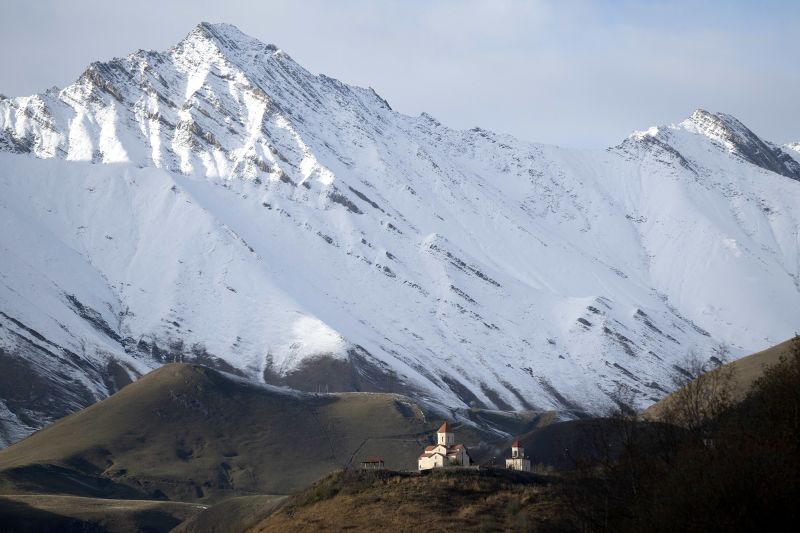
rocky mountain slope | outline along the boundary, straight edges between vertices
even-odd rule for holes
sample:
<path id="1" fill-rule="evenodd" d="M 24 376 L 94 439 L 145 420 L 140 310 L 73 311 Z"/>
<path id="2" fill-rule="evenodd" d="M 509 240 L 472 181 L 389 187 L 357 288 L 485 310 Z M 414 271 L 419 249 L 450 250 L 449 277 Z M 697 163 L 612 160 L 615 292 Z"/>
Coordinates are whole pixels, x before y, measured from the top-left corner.
<path id="1" fill-rule="evenodd" d="M 72 85 L 36 96 L 0 99 L 0 305 L 0 442 L 9 443 L 56 418 L 88 405 L 164 362 L 193 360 L 235 372 L 251 380 L 314 390 L 400 391 L 450 407 L 477 406 L 500 409 L 603 409 L 620 383 L 632 388 L 643 406 L 669 391 L 673 369 L 691 349 L 704 354 L 723 341 L 737 357 L 786 339 L 796 331 L 800 294 L 800 153 L 762 140 L 732 116 L 699 110 L 682 123 L 639 132 L 606 151 L 582 151 L 529 143 L 480 129 L 453 131 L 426 114 L 414 118 L 395 112 L 377 93 L 306 71 L 284 52 L 245 35 L 230 25 L 203 23 L 167 52 L 139 51 L 125 58 L 92 64 Z"/>

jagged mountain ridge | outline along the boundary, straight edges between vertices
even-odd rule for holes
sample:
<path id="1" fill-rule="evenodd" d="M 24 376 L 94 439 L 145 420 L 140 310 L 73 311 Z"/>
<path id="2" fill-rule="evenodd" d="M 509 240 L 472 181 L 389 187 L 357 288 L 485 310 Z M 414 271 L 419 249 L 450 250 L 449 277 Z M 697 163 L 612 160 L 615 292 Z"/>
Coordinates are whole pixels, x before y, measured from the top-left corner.
<path id="1" fill-rule="evenodd" d="M 687 130 L 700 133 L 724 146 L 731 153 L 745 161 L 762 168 L 800 181 L 800 164 L 788 154 L 777 146 L 761 139 L 737 119 L 730 115 L 722 113 L 713 114 L 703 110 L 698 110 L 682 124 Z"/>
<path id="2" fill-rule="evenodd" d="M 18 151 L 28 151 L 38 156 L 107 163 L 128 162 L 186 173 L 200 169 L 206 176 L 286 179 L 281 162 L 303 170 L 308 174 L 329 172 L 316 163 L 312 147 L 305 145 L 298 126 L 315 117 L 325 98 L 327 106 L 352 103 L 352 109 L 341 106 L 351 120 L 335 120 L 330 126 L 357 129 L 357 124 L 372 125 L 362 114 L 371 112 L 375 104 L 386 105 L 374 92 L 350 87 L 323 76 L 313 76 L 276 47 L 258 42 L 230 26 L 201 24 L 169 52 L 138 51 L 124 59 L 93 63 L 74 84 L 63 90 L 11 101 L 10 110 L 31 119 L 29 125 L 15 121 L 15 130 L 4 143 Z"/>
<path id="3" fill-rule="evenodd" d="M 725 340 L 737 356 L 783 340 L 797 328 L 793 312 L 800 308 L 797 204 L 800 199 L 797 159 L 755 135 L 733 117 L 699 110 L 681 124 L 641 131 L 608 151 L 579 151 L 528 143 L 480 129 L 455 132 L 428 115 L 409 117 L 395 112 L 374 92 L 308 73 L 285 53 L 225 25 L 202 24 L 168 52 L 139 51 L 126 58 L 91 65 L 72 86 L 38 96 L 0 100 L 0 130 L 2 207 L 4 225 L 0 328 L 2 364 L 36 380 L 51 395 L 31 406 L 30 391 L 2 387 L 6 443 L 57 416 L 103 397 L 134 377 L 168 360 L 197 359 L 261 380 L 311 389 L 405 390 L 453 406 L 475 404 L 499 408 L 602 408 L 620 382 L 632 387 L 643 405 L 669 391 L 672 368 L 692 348 L 703 353 Z"/>

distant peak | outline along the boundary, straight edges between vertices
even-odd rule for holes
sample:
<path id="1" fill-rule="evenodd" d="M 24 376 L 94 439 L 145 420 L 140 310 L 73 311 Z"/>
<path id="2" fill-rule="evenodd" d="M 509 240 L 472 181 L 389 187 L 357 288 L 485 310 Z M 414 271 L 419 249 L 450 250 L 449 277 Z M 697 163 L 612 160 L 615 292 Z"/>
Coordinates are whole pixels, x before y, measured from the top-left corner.
<path id="1" fill-rule="evenodd" d="M 197 26 L 198 29 L 206 30 L 216 32 L 231 33 L 236 33 L 243 34 L 239 28 L 232 24 L 221 22 L 217 23 L 213 23 L 205 21 L 201 21 Z"/>
<path id="2" fill-rule="evenodd" d="M 751 138 L 757 136 L 734 116 L 724 113 L 713 113 L 700 108 L 694 111 L 690 117 L 681 124 L 685 128 L 693 130 L 720 141 L 732 142 L 739 138 Z"/>
<path id="3" fill-rule="evenodd" d="M 676 125 L 656 127 L 630 134 L 629 141 L 640 143 L 673 153 L 685 167 L 690 168 L 691 164 L 674 146 L 672 136 L 676 130 L 682 130 L 691 134 L 703 136 L 727 151 L 732 155 L 759 167 L 793 179 L 800 180 L 800 163 L 780 148 L 760 138 L 733 115 L 717 112 L 710 112 L 699 107 L 686 120 Z M 784 148 L 800 149 L 788 145 Z"/>
<path id="4" fill-rule="evenodd" d="M 729 151 L 736 152 L 746 145 L 760 145 L 765 143 L 760 138 L 733 115 L 717 112 L 710 112 L 703 109 L 696 109 L 689 118 L 680 123 L 679 127 L 691 132 L 703 135 L 716 142 L 726 147 Z"/>
<path id="5" fill-rule="evenodd" d="M 237 27 L 231 24 L 225 23 L 217 23 L 201 22 L 183 39 L 179 45 L 201 41 L 209 42 L 221 49 L 234 52 L 257 51 L 277 52 L 278 48 L 272 44 L 267 44 L 243 32 Z"/>
<path id="6" fill-rule="evenodd" d="M 225 23 L 217 23 L 201 22 L 194 30 L 213 38 L 221 41 L 242 42 L 256 41 L 258 40 L 244 33 L 237 27 L 231 24 Z"/>
<path id="7" fill-rule="evenodd" d="M 691 115 L 688 120 L 698 120 L 713 119 L 717 114 L 708 111 L 702 108 L 697 108 Z"/>
<path id="8" fill-rule="evenodd" d="M 697 109 L 690 117 L 679 125 L 688 131 L 702 135 L 723 146 L 729 151 L 742 159 L 767 170 L 795 179 L 800 179 L 800 165 L 793 159 L 779 148 L 763 140 L 759 137 L 734 116 L 724 113 L 712 113 L 702 109 Z"/>
<path id="9" fill-rule="evenodd" d="M 757 138 L 757 136 L 732 115 L 721 113 L 714 113 L 698 107 L 687 119 L 677 125 L 665 126 L 653 126 L 645 130 L 634 131 L 629 138 L 637 140 L 652 138 L 660 138 L 665 141 L 669 136 L 669 131 L 676 128 L 703 135 L 727 146 L 731 151 L 736 140 L 743 137 L 750 138 Z"/>

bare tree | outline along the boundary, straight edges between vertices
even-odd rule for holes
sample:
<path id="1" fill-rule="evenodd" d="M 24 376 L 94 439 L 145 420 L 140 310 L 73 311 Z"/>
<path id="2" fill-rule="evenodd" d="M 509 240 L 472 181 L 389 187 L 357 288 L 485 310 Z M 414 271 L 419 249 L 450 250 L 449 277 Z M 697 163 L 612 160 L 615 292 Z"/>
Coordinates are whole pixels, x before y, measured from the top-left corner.
<path id="1" fill-rule="evenodd" d="M 666 399 L 661 419 L 666 422 L 694 431 L 702 429 L 733 404 L 734 368 L 724 363 L 728 360 L 729 348 L 722 343 L 712 349 L 713 355 L 705 361 L 692 349 L 680 364 L 675 366 L 676 370 L 672 377 L 676 391 Z"/>

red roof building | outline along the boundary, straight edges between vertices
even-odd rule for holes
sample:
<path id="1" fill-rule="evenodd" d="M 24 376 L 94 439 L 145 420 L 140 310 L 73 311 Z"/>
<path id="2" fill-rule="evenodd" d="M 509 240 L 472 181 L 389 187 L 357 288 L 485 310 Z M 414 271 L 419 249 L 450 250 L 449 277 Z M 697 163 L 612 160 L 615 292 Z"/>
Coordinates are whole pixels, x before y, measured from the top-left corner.
<path id="1" fill-rule="evenodd" d="M 454 466 L 469 466 L 471 462 L 469 455 L 466 448 L 463 444 L 455 444 L 455 436 L 452 427 L 448 422 L 444 422 L 437 431 L 437 444 L 426 446 L 422 453 L 418 459 L 418 470 L 424 470 Z"/>

